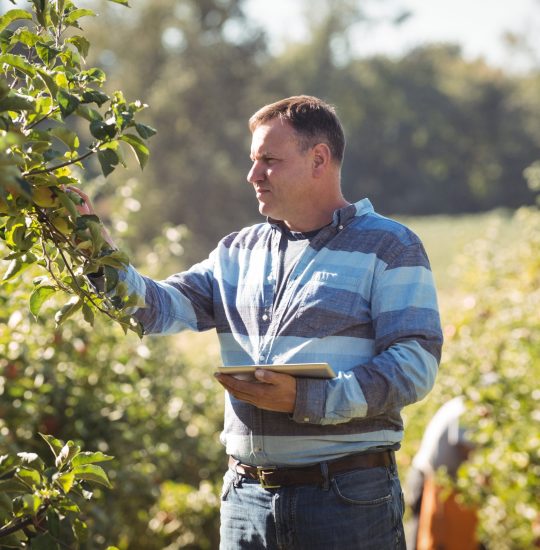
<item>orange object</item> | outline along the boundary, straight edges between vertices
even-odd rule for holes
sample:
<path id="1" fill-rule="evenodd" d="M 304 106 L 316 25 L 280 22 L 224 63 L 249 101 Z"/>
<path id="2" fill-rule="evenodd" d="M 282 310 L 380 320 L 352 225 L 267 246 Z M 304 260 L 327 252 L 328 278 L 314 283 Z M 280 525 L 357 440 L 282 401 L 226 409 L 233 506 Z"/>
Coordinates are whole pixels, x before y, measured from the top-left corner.
<path id="1" fill-rule="evenodd" d="M 477 515 L 475 509 L 464 506 L 457 502 L 455 492 L 447 494 L 447 490 L 437 485 L 433 476 L 426 476 L 420 513 L 417 541 L 417 550 L 478 550 L 478 542 L 475 534 L 477 525 Z"/>

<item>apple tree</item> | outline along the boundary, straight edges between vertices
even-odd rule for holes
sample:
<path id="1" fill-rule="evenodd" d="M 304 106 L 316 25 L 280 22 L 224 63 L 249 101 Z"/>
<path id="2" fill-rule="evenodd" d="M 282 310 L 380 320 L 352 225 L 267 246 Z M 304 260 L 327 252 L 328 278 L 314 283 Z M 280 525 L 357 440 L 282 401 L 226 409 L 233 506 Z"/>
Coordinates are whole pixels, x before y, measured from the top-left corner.
<path id="1" fill-rule="evenodd" d="M 126 255 L 113 247 L 104 235 L 100 219 L 95 215 L 84 214 L 80 206 L 80 196 L 71 189 L 81 186 L 83 173 L 92 157 L 97 159 L 104 175 L 108 176 L 118 165 L 125 165 L 124 148 L 131 148 L 142 169 L 147 162 L 149 151 L 145 141 L 155 133 L 154 129 L 137 121 L 135 116 L 147 106 L 139 101 L 128 101 L 120 90 L 109 95 L 102 90 L 107 75 L 99 68 L 84 66 L 90 44 L 81 31 L 80 19 L 96 15 L 91 9 L 77 7 L 71 0 L 31 0 L 29 9 L 13 8 L 0 17 L 0 237 L 8 246 L 9 254 L 3 259 L 10 263 L 3 276 L 4 281 L 12 280 L 34 263 L 42 268 L 43 276 L 36 277 L 29 307 L 36 316 L 45 300 L 61 292 L 69 298 L 56 314 L 58 324 L 80 310 L 90 324 L 98 311 L 118 321 L 127 330 L 141 331 L 138 323 L 124 312 L 125 308 L 139 303 L 139 296 L 129 295 L 117 272 L 129 262 Z M 87 277 L 95 273 L 102 273 L 106 282 L 104 292 L 97 292 Z M 126 6 L 128 0 L 109 0 Z"/>

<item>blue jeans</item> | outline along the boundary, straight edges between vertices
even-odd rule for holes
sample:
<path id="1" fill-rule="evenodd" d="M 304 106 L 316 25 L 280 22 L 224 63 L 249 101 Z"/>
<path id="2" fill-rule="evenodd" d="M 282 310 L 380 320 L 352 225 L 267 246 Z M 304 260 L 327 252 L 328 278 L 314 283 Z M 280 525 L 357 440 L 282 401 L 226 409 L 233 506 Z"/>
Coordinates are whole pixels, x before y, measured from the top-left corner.
<path id="1" fill-rule="evenodd" d="M 402 520 L 404 508 L 401 487 L 395 466 L 357 470 L 337 475 L 323 486 L 293 486 L 274 489 L 263 489 L 257 481 L 243 478 L 230 470 L 225 474 L 221 500 L 220 550 L 237 550 L 241 549 L 258 550 L 405 550 L 405 544 Z"/>

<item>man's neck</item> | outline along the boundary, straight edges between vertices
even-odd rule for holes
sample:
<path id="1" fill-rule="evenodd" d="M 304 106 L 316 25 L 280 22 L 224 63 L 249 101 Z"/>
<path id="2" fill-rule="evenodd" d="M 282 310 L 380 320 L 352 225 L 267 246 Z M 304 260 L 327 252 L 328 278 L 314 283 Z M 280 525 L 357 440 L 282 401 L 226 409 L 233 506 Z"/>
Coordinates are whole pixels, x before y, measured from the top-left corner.
<path id="1" fill-rule="evenodd" d="M 293 220 L 283 220 L 283 222 L 288 229 L 292 231 L 305 233 L 319 229 L 327 225 L 332 222 L 334 213 L 337 210 L 348 206 L 350 203 L 341 197 L 332 203 L 328 203 L 319 209 L 314 208 Z"/>

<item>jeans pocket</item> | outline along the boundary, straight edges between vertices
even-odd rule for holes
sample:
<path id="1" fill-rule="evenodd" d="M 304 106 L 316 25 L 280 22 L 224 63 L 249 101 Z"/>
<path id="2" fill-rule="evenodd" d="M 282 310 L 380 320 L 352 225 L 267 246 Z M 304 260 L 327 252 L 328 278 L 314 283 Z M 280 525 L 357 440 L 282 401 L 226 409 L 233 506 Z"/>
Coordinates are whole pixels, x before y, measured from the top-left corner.
<path id="1" fill-rule="evenodd" d="M 223 482 L 221 491 L 220 496 L 220 501 L 226 501 L 228 495 L 236 477 L 236 473 L 231 470 L 227 470 L 223 478 Z"/>
<path id="2" fill-rule="evenodd" d="M 339 499 L 347 504 L 370 507 L 388 504 L 393 499 L 392 494 L 391 483 L 388 477 L 386 468 L 373 468 L 366 470 L 357 470 L 338 475 L 336 475 L 332 481 L 332 487 L 334 492 Z"/>

